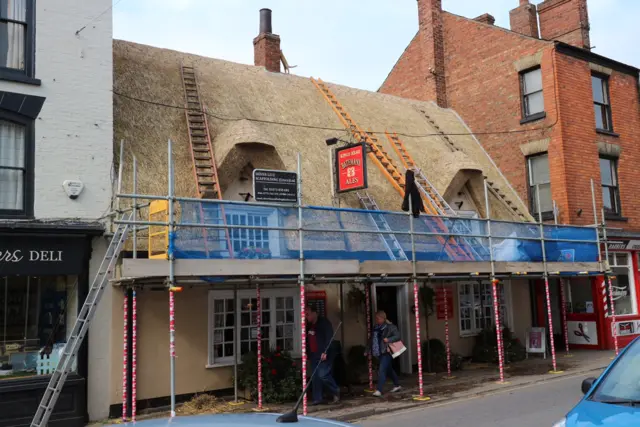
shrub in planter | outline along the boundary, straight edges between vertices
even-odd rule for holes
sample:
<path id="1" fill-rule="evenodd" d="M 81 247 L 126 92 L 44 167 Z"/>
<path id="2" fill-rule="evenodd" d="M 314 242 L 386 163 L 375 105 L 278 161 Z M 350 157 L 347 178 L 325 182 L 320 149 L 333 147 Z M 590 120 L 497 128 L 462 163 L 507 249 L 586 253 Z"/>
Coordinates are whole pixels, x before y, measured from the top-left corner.
<path id="1" fill-rule="evenodd" d="M 422 347 L 422 353 L 424 358 L 431 357 L 431 369 L 429 372 L 447 372 L 447 362 L 446 347 L 444 343 L 438 339 L 434 338 L 423 342 Z M 461 355 L 452 351 L 450 354 L 451 370 L 454 371 L 462 369 L 462 363 L 463 359 Z M 423 369 L 428 372 L 427 364 L 423 362 Z"/>
<path id="2" fill-rule="evenodd" d="M 368 378 L 368 357 L 364 355 L 368 348 L 362 345 L 351 346 L 347 356 L 348 380 L 350 384 L 360 384 L 363 382 L 363 378 Z M 373 369 L 377 370 L 378 361 L 374 356 L 373 361 Z"/>
<path id="3" fill-rule="evenodd" d="M 474 345 L 472 359 L 474 362 L 485 363 L 498 363 L 497 341 L 496 330 L 495 326 L 483 329 L 477 337 Z M 510 363 L 520 361 L 526 359 L 526 349 L 518 339 L 514 337 L 510 329 L 506 325 L 503 329 L 503 339 L 505 363 Z"/>
<path id="4" fill-rule="evenodd" d="M 275 350 L 264 348 L 262 354 L 262 371 L 263 397 L 266 402 L 277 403 L 294 401 L 299 395 L 301 388 L 301 372 L 300 363 L 292 359 L 290 354 L 276 348 Z M 257 357 L 256 353 L 251 352 L 242 356 L 242 363 L 238 368 L 238 386 L 248 392 L 253 400 L 257 400 Z"/>

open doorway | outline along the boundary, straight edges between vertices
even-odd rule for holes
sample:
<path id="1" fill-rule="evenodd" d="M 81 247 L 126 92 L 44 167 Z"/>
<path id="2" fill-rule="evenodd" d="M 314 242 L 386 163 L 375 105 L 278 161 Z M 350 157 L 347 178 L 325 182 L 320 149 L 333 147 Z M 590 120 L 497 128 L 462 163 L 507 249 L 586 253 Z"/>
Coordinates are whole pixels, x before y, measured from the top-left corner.
<path id="1" fill-rule="evenodd" d="M 376 285 L 374 288 L 374 311 L 382 310 L 386 313 L 388 320 L 398 327 L 403 342 L 408 349 L 410 348 L 410 343 L 409 339 L 410 335 L 408 318 L 409 314 L 407 293 L 406 286 L 388 285 Z M 393 361 L 393 368 L 399 373 L 411 373 L 411 367 L 410 352 L 408 351 Z"/>

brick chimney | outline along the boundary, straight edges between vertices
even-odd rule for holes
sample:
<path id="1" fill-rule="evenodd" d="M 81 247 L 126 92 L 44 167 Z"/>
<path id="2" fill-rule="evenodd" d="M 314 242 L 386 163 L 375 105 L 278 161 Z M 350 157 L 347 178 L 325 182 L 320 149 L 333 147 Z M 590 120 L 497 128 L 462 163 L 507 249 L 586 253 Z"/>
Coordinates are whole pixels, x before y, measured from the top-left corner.
<path id="1" fill-rule="evenodd" d="M 590 28 L 588 15 L 587 0 L 546 0 L 538 5 L 538 9 L 540 24 L 540 32 L 541 38 L 549 40 L 556 40 L 564 42 L 580 48 L 590 49 Z"/>
<path id="2" fill-rule="evenodd" d="M 254 65 L 265 67 L 266 70 L 272 72 L 281 72 L 281 60 L 280 37 L 272 33 L 272 11 L 269 9 L 260 9 L 260 34 L 253 40 L 254 46 Z"/>
<path id="3" fill-rule="evenodd" d="M 442 16 L 442 0 L 418 0 L 419 26 L 419 37 L 422 54 L 422 67 L 425 78 L 425 91 L 418 99 L 425 100 L 435 100 L 440 107 L 447 108 L 447 103 L 445 73 L 444 54 L 444 40 Z"/>
<path id="4" fill-rule="evenodd" d="M 495 23 L 495 18 L 490 14 L 486 13 L 482 15 L 475 18 L 473 19 L 476 21 L 484 23 L 490 25 L 494 25 Z"/>
<path id="5" fill-rule="evenodd" d="M 531 37 L 539 38 L 538 19 L 536 11 L 536 6 L 529 3 L 529 0 L 520 0 L 520 6 L 510 11 L 510 27 L 512 31 Z"/>

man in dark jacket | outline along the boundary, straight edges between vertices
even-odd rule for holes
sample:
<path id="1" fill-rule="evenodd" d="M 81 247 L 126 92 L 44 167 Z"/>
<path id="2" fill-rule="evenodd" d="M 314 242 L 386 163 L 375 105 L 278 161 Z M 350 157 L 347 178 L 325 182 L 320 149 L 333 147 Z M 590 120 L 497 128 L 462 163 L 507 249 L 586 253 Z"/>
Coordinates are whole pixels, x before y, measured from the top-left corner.
<path id="1" fill-rule="evenodd" d="M 333 328 L 330 322 L 326 318 L 319 316 L 314 306 L 310 306 L 306 308 L 307 330 L 307 352 L 309 357 L 311 372 L 318 366 L 318 369 L 312 381 L 313 405 L 321 404 L 323 400 L 323 388 L 326 387 L 333 396 L 333 403 L 340 402 L 339 389 L 332 375 L 332 367 L 335 356 L 335 352 L 330 348 L 324 353 L 329 345 L 333 335 Z"/>

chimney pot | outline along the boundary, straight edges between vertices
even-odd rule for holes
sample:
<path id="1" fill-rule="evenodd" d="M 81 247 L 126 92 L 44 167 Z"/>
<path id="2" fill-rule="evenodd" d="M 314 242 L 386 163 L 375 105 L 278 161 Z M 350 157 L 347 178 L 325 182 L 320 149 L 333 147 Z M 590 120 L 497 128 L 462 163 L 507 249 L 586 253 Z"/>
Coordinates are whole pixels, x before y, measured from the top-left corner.
<path id="1" fill-rule="evenodd" d="M 267 8 L 260 9 L 260 34 L 272 34 L 272 10 Z"/>

